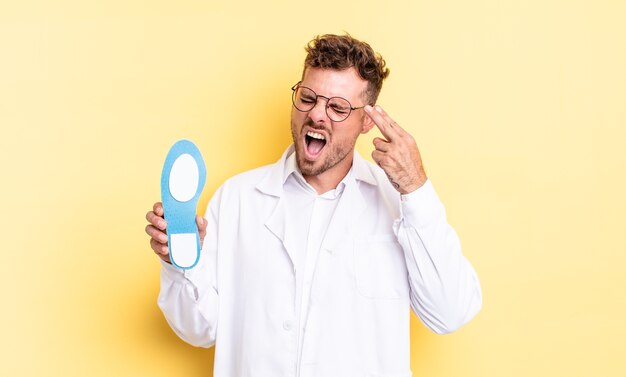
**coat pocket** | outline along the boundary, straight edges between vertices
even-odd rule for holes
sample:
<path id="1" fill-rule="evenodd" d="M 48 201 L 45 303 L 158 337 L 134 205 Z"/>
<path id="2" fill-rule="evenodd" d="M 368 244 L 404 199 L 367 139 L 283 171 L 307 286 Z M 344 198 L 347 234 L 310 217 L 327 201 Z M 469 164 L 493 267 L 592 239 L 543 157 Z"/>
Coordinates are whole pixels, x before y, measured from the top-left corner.
<path id="1" fill-rule="evenodd" d="M 407 297 L 409 290 L 408 275 L 403 250 L 397 240 L 396 236 L 391 234 L 369 236 L 356 241 L 354 246 L 356 284 L 358 292 L 363 296 L 369 298 L 383 298 L 390 299 Z"/>

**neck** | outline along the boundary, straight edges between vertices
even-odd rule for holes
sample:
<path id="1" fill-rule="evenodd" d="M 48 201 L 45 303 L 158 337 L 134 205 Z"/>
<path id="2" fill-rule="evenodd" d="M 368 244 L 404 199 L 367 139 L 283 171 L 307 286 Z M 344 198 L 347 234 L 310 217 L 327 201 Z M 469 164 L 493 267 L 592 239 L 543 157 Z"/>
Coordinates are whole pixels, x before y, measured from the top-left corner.
<path id="1" fill-rule="evenodd" d="M 324 172 L 316 175 L 303 175 L 306 182 L 314 188 L 318 194 L 322 194 L 331 190 L 336 189 L 339 184 L 346 176 L 352 167 L 353 159 L 353 152 L 348 157 L 336 165 Z"/>

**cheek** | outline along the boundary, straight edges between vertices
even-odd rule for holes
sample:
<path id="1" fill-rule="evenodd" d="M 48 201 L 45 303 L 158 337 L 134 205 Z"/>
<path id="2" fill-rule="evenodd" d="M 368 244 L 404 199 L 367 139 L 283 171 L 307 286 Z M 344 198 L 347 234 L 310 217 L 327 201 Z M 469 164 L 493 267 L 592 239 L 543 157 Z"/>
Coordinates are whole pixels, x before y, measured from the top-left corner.
<path id="1" fill-rule="evenodd" d="M 291 123 L 292 129 L 297 130 L 295 129 L 300 129 L 304 123 L 306 117 L 305 113 L 297 111 L 297 110 L 292 107 L 291 116 Z"/>
<path id="2" fill-rule="evenodd" d="M 353 141 L 361 134 L 362 124 L 359 122 L 349 123 L 344 124 L 340 123 L 335 126 L 335 130 L 334 135 L 337 139 L 344 141 Z"/>

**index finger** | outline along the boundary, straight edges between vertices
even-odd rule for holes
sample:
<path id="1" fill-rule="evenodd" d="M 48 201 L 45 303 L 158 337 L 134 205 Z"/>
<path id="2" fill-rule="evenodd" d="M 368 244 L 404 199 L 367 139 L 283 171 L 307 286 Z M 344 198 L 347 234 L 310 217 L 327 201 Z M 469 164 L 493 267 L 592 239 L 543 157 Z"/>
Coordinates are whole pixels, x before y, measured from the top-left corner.
<path id="1" fill-rule="evenodd" d="M 391 119 L 387 114 L 383 112 L 382 108 L 378 105 L 374 108 L 369 105 L 365 107 L 366 114 L 372 119 L 383 135 L 387 140 L 391 141 L 398 136 L 398 135 L 392 124 L 395 123 Z"/>
<path id="2" fill-rule="evenodd" d="M 167 224 L 163 217 L 159 216 L 154 212 L 153 211 L 149 211 L 146 215 L 146 219 L 149 223 L 158 228 L 162 230 L 166 229 Z"/>

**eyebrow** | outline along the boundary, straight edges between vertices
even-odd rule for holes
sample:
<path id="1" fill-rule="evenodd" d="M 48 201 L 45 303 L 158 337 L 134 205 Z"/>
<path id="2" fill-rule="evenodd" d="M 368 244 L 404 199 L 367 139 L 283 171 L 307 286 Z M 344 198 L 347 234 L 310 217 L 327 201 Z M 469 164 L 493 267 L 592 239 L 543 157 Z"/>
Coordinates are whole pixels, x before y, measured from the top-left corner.
<path id="1" fill-rule="evenodd" d="M 321 96 L 327 98 L 341 98 L 347 100 L 349 101 L 347 102 L 351 102 L 346 96 L 342 95 L 338 95 L 328 96 L 319 94 L 319 93 L 312 88 L 306 85 L 302 84 L 300 85 L 313 91 L 316 95 Z"/>

